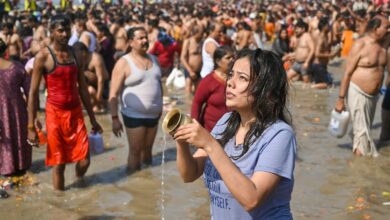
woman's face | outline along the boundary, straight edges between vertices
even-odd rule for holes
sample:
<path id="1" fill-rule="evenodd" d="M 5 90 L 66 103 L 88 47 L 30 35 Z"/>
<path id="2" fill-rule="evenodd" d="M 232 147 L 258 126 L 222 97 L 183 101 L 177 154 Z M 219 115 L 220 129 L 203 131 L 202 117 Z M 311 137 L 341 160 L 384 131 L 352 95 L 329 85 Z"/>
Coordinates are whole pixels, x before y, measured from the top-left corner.
<path id="1" fill-rule="evenodd" d="M 288 35 L 286 30 L 282 30 L 280 34 L 280 38 L 283 39 L 287 39 L 287 37 Z"/>
<path id="2" fill-rule="evenodd" d="M 217 61 L 218 67 L 218 69 L 222 72 L 226 73 L 227 74 L 229 70 L 229 67 L 233 59 L 233 53 L 228 53 L 222 57 L 221 60 Z"/>
<path id="3" fill-rule="evenodd" d="M 234 64 L 232 69 L 228 75 L 226 93 L 226 105 L 229 109 L 238 111 L 243 110 L 251 110 L 251 104 L 253 103 L 253 99 L 250 95 L 247 89 L 249 85 L 250 75 L 250 63 L 248 58 L 244 57 L 237 60 Z"/>

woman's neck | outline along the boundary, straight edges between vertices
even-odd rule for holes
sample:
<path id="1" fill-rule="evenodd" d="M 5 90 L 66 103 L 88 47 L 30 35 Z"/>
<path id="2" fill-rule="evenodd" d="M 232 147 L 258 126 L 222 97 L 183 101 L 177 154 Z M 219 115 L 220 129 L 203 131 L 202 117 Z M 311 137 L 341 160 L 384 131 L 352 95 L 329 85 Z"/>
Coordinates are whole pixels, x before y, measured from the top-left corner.
<path id="1" fill-rule="evenodd" d="M 5 69 L 9 68 L 9 66 L 13 63 L 7 60 L 5 60 L 5 59 L 0 57 L 0 69 Z"/>
<path id="2" fill-rule="evenodd" d="M 215 69 L 214 72 L 218 77 L 225 81 L 226 81 L 227 76 L 224 72 L 219 69 Z"/>
<path id="3" fill-rule="evenodd" d="M 241 120 L 240 125 L 240 127 L 245 128 L 249 128 L 251 123 L 255 121 L 255 115 L 252 113 L 248 111 L 249 112 L 239 112 Z"/>

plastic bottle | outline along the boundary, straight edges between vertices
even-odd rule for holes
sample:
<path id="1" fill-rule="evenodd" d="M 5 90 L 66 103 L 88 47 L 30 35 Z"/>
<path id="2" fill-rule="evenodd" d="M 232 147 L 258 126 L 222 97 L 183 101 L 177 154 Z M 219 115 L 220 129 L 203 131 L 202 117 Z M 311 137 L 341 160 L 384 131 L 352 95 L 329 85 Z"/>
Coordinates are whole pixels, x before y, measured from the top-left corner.
<path id="1" fill-rule="evenodd" d="M 348 111 L 344 111 L 340 113 L 334 110 L 332 110 L 331 115 L 331 119 L 329 123 L 328 129 L 331 135 L 336 137 L 339 138 L 343 137 L 346 133 L 348 128 L 349 122 L 350 114 Z"/>
<path id="2" fill-rule="evenodd" d="M 89 145 L 90 151 L 94 153 L 94 154 L 98 154 L 103 152 L 104 150 L 104 146 L 103 139 L 100 133 L 96 132 L 98 133 L 90 133 L 88 137 L 89 141 Z"/>

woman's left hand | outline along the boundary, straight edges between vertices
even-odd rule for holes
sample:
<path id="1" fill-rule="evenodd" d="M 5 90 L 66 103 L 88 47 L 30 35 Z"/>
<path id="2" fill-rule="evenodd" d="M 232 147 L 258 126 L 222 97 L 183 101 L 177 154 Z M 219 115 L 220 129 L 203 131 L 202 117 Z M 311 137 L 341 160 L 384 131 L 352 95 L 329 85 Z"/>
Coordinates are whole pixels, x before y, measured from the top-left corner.
<path id="1" fill-rule="evenodd" d="M 181 140 L 183 140 L 190 144 L 195 146 L 199 148 L 204 148 L 215 141 L 215 140 L 211 134 L 204 128 L 199 124 L 199 122 L 194 119 L 192 119 L 192 123 L 183 125 L 178 128 L 173 137 L 176 141 Z"/>

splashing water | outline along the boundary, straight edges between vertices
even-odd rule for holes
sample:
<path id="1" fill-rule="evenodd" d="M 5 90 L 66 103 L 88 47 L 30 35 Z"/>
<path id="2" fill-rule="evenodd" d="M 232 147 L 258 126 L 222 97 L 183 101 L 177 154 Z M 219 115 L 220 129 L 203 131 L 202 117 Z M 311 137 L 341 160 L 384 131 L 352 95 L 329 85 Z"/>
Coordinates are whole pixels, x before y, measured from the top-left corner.
<path id="1" fill-rule="evenodd" d="M 165 151 L 167 143 L 166 136 L 167 135 L 163 134 L 163 138 L 164 142 L 162 146 L 162 153 L 161 170 L 161 220 L 165 220 L 165 209 L 164 205 L 165 197 L 164 180 L 165 170 Z"/>

